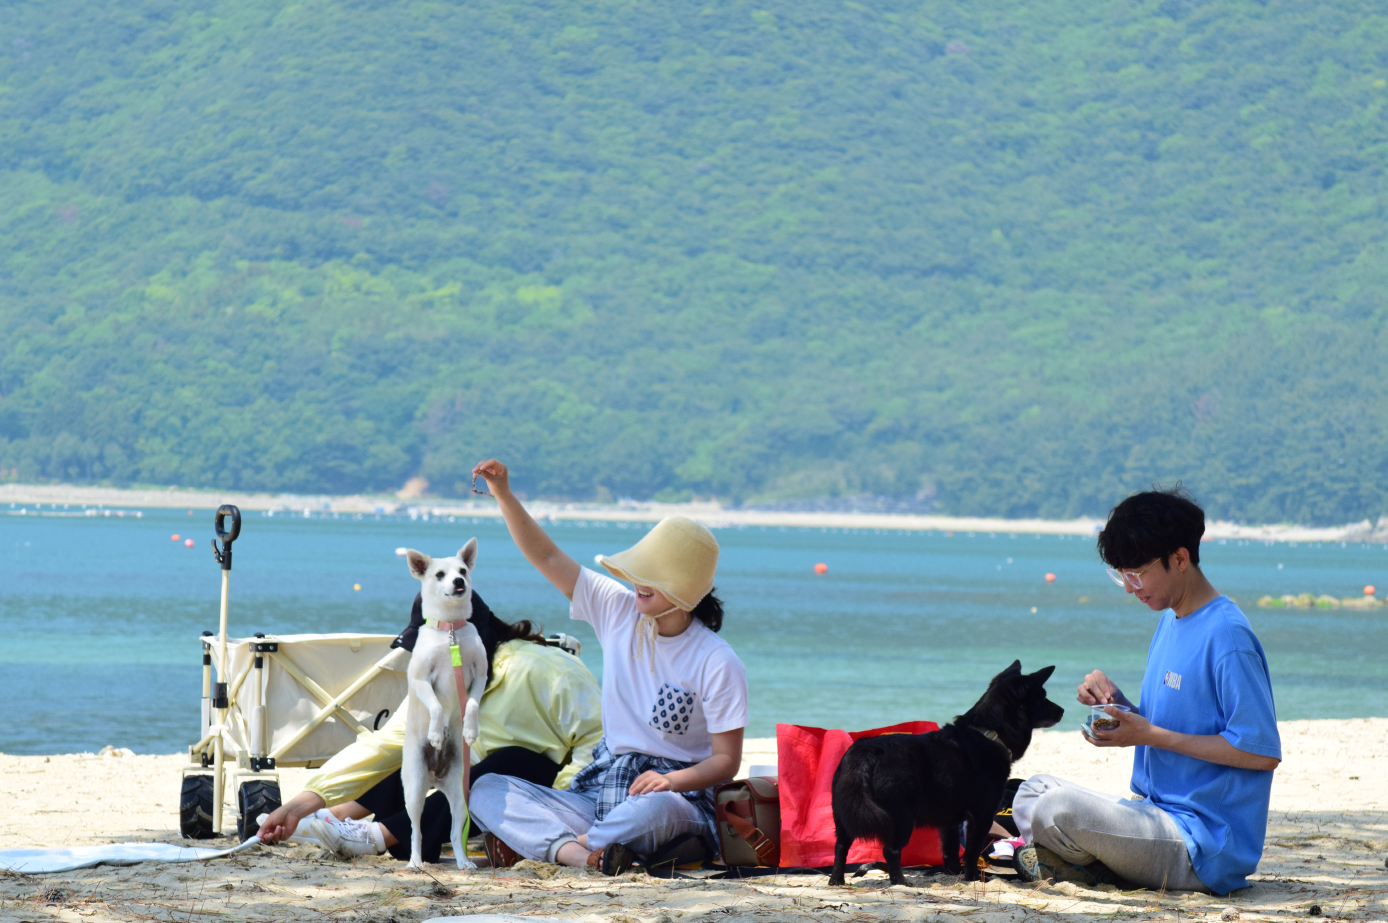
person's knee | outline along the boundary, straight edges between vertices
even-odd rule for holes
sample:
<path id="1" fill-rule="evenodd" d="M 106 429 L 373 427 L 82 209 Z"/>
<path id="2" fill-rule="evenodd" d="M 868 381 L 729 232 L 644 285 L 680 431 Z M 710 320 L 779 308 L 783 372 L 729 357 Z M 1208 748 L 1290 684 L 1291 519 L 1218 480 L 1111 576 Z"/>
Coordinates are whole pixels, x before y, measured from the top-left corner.
<path id="1" fill-rule="evenodd" d="M 474 794 L 478 792 L 490 792 L 508 787 L 507 777 L 499 774 L 488 774 L 472 781 L 470 788 L 470 794 Z"/>
<path id="2" fill-rule="evenodd" d="M 678 793 L 658 792 L 630 797 L 620 804 L 601 821 L 593 825 L 588 835 L 590 848 L 598 849 L 615 842 L 622 842 L 642 856 L 657 851 L 671 841 L 687 834 L 696 833 L 706 838 L 707 824 L 701 811 Z"/>
<path id="3" fill-rule="evenodd" d="M 468 799 L 469 811 L 475 817 L 482 819 L 499 809 L 504 811 L 505 801 L 510 787 L 505 776 L 489 775 L 478 780 L 471 788 Z"/>
<path id="4" fill-rule="evenodd" d="M 624 803 L 632 806 L 631 812 L 633 816 L 658 822 L 677 823 L 694 820 L 703 816 L 701 811 L 681 795 L 673 792 L 656 792 L 630 797 Z"/>
<path id="5" fill-rule="evenodd" d="M 496 775 L 489 775 L 475 781 L 471 787 L 469 793 L 469 805 L 485 804 L 505 798 L 509 787 L 505 777 Z"/>
<path id="6" fill-rule="evenodd" d="M 1037 797 L 1049 790 L 1053 790 L 1061 785 L 1061 780 L 1057 777 L 1047 774 L 1036 774 L 1026 779 L 1019 785 L 1014 798 Z"/>
<path id="7" fill-rule="evenodd" d="M 594 836 L 603 837 L 604 833 L 609 832 L 620 835 L 634 835 L 634 832 L 645 830 L 660 819 L 660 812 L 652 810 L 657 802 L 650 800 L 661 793 L 649 793 L 641 795 L 630 796 L 615 806 L 601 820 L 595 820 L 589 833 L 590 842 Z"/>
<path id="8" fill-rule="evenodd" d="M 1066 830 L 1070 827 L 1075 815 L 1075 803 L 1070 794 L 1062 789 L 1042 790 L 1035 798 L 1031 818 L 1032 831 L 1039 831 L 1053 827 Z"/>

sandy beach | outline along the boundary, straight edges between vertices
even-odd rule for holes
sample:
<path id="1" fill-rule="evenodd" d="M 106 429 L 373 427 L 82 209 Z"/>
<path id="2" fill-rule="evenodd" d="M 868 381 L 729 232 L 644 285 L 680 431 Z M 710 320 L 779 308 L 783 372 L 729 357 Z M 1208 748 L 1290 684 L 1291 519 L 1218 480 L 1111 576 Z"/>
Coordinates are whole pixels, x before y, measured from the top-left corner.
<path id="1" fill-rule="evenodd" d="M 0 484 L 0 511 L 8 515 L 132 515 L 143 509 L 212 510 L 226 502 L 244 509 L 291 515 L 386 515 L 499 517 L 494 501 L 478 499 L 457 501 L 421 496 L 404 499 L 395 495 L 360 495 L 342 496 L 223 492 L 183 489 L 128 489 L 51 484 Z M 727 508 L 716 502 L 674 504 L 626 501 L 611 503 L 559 503 L 541 500 L 526 503 L 533 514 L 543 521 L 656 522 L 670 515 L 685 515 L 712 527 L 777 527 L 1092 536 L 1102 527 L 1103 520 L 1085 517 L 1069 520 L 1018 519 L 887 513 L 779 511 Z M 1256 525 L 1210 521 L 1204 538 L 1275 542 L 1388 542 L 1388 516 L 1375 523 L 1368 520 L 1334 527 L 1310 527 L 1291 524 Z"/>
<path id="2" fill-rule="evenodd" d="M 762 921 L 986 921 L 1209 920 L 1281 921 L 1307 919 L 1388 919 L 1388 870 L 1388 718 L 1284 722 L 1280 725 L 1286 758 L 1275 776 L 1267 845 L 1253 886 L 1228 897 L 1086 889 L 1069 883 L 1024 885 L 998 874 L 983 884 L 968 884 L 940 874 L 912 877 L 908 887 L 889 887 L 882 872 L 870 872 L 843 889 L 830 889 L 821 875 L 773 876 L 740 881 L 654 880 L 637 871 L 616 879 L 535 863 L 504 871 L 460 872 L 448 864 L 413 873 L 389 857 L 345 861 L 312 847 L 259 848 L 232 859 L 190 864 L 103 868 L 39 877 L 0 872 L 0 920 L 122 920 L 413 921 L 448 915 L 502 913 L 595 923 L 708 923 L 729 918 Z M 0 785 L 7 809 L 0 816 L 0 848 L 148 841 L 177 842 L 177 797 L 181 759 L 178 755 L 115 758 L 83 754 L 55 756 L 0 756 Z M 1013 775 L 1050 771 L 1107 791 L 1126 792 L 1130 753 L 1087 747 L 1074 730 L 1041 732 Z M 749 740 L 744 765 L 775 763 L 774 740 Z M 299 789 L 309 771 L 289 770 L 281 775 L 286 797 Z"/>

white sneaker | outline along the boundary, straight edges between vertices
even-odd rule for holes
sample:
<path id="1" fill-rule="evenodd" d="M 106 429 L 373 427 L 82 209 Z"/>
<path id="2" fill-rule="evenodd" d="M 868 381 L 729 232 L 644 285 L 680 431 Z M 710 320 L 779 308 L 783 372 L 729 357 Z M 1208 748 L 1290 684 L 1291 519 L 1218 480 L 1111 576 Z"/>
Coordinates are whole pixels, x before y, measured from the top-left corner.
<path id="1" fill-rule="evenodd" d="M 379 823 L 345 819 L 336 823 L 328 823 L 318 819 L 310 821 L 310 832 L 328 849 L 345 858 L 351 858 L 364 855 L 379 855 L 387 851 Z"/>
<path id="2" fill-rule="evenodd" d="M 299 821 L 294 832 L 286 841 L 290 843 L 311 845 L 326 848 L 324 843 L 318 838 L 314 836 L 310 828 L 311 823 L 315 820 L 320 820 L 329 824 L 337 824 L 337 819 L 328 808 L 322 808 L 303 818 Z"/>

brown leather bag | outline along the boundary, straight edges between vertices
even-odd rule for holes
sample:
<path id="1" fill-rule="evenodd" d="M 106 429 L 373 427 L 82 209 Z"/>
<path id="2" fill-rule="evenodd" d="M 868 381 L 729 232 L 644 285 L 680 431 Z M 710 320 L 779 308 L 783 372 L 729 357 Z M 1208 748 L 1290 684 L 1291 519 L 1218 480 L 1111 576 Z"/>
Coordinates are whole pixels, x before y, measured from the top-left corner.
<path id="1" fill-rule="evenodd" d="M 716 816 L 722 861 L 729 866 L 758 866 L 779 867 L 781 829 L 778 784 L 775 778 L 754 777 L 727 783 L 717 788 L 715 794 Z"/>

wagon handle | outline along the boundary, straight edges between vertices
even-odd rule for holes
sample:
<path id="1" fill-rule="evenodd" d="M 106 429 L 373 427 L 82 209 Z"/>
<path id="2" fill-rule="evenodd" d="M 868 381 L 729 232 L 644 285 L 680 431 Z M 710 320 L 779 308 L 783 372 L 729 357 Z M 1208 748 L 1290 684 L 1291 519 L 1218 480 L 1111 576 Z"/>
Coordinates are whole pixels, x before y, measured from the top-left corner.
<path id="1" fill-rule="evenodd" d="M 221 564 L 223 571 L 229 571 L 232 566 L 232 544 L 238 538 L 241 527 L 241 513 L 237 506 L 229 504 L 223 504 L 216 510 L 214 521 L 214 526 L 217 538 L 212 541 L 214 552 L 214 558 Z M 231 517 L 231 526 L 230 531 L 225 530 L 224 523 L 227 516 Z M 219 549 L 217 539 L 222 541 Z"/>

